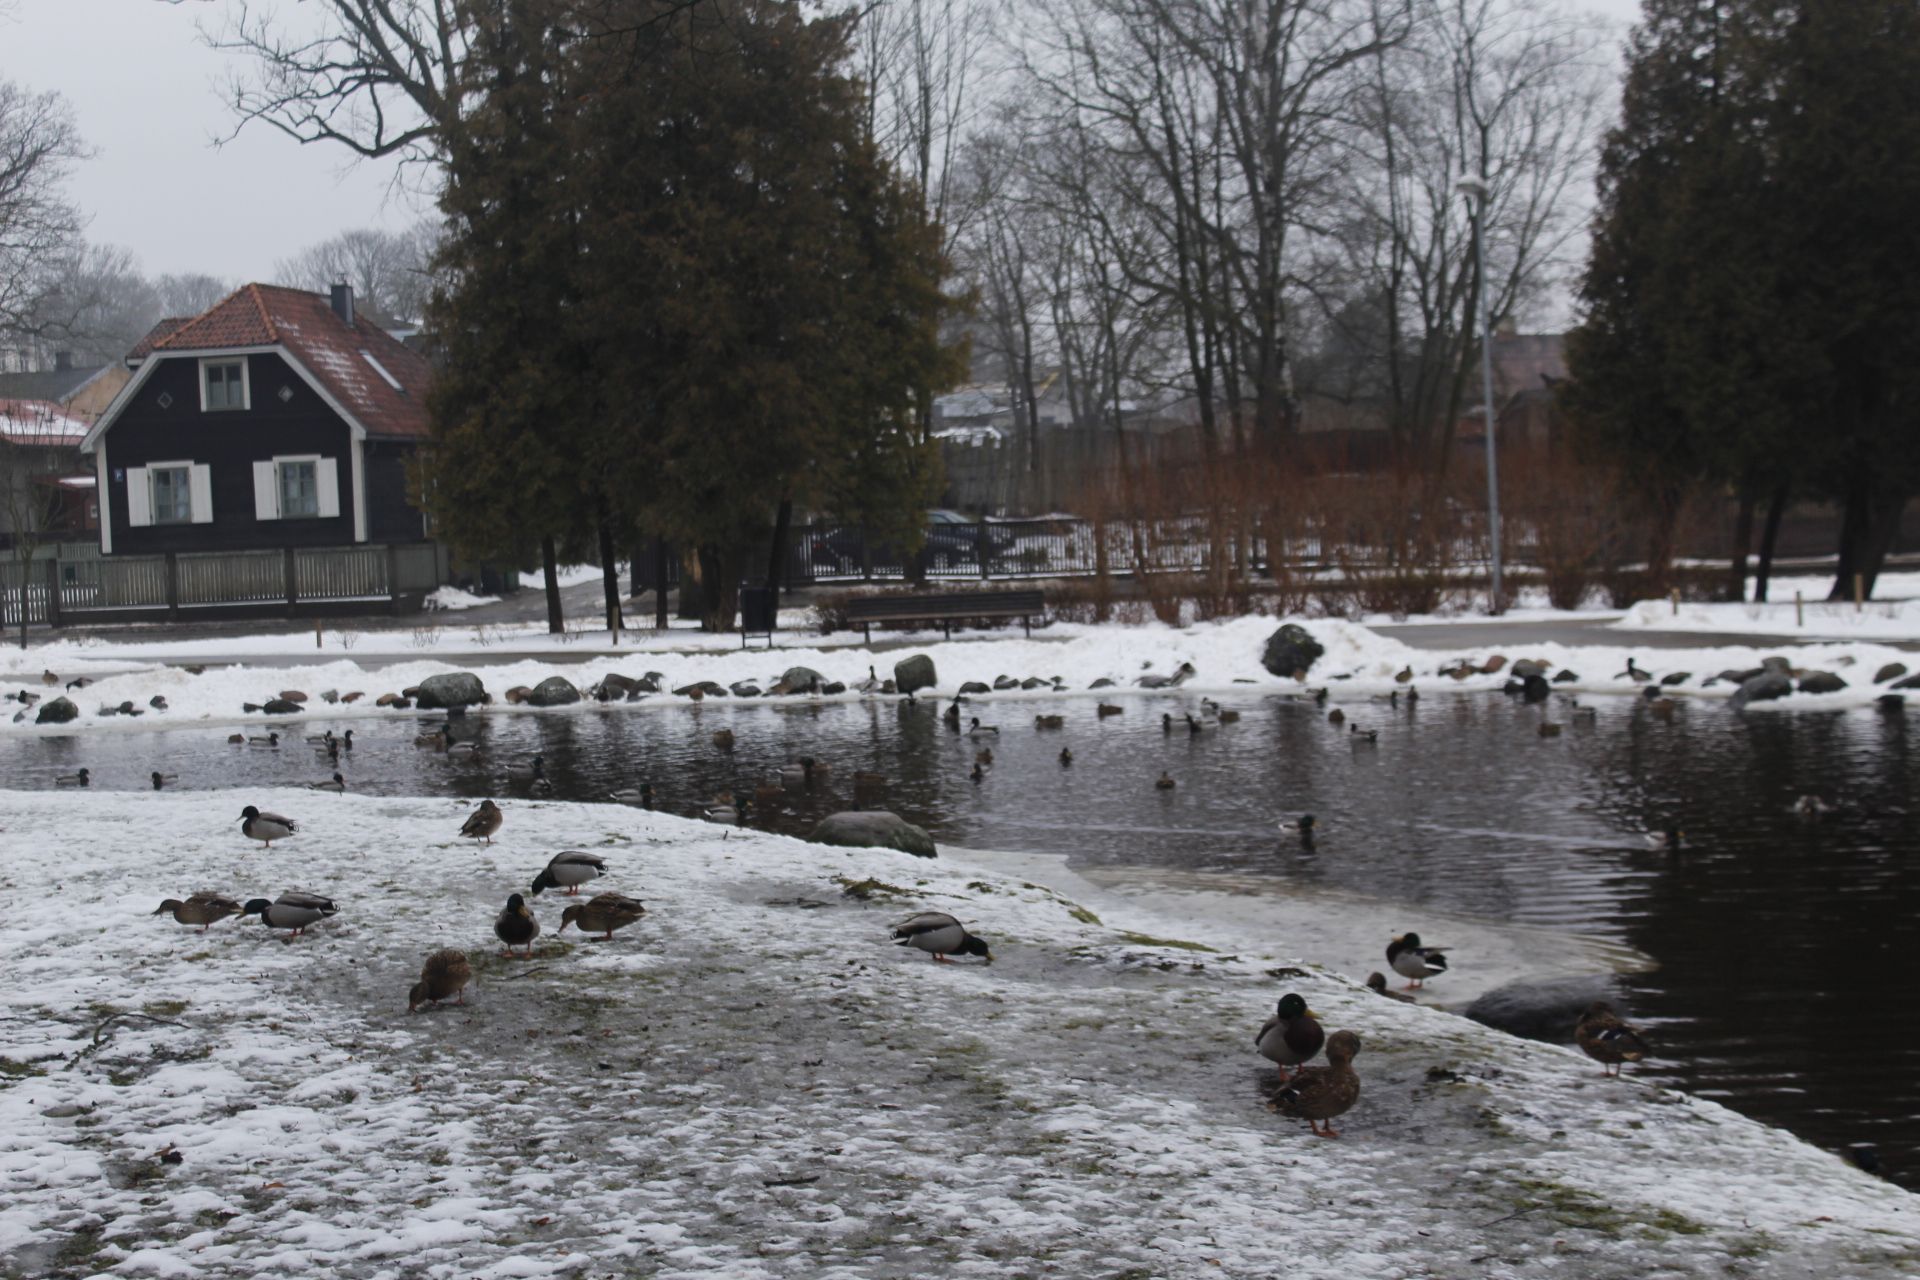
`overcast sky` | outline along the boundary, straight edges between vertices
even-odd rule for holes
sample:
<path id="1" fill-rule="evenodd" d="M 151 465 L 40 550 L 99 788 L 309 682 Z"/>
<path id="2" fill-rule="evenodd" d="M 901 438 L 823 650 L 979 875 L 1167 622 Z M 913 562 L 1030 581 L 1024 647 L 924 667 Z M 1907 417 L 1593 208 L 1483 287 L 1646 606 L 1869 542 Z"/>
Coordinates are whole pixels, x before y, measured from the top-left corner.
<path id="1" fill-rule="evenodd" d="M 403 228 L 431 210 L 426 199 L 395 187 L 396 167 L 390 162 L 356 162 L 339 146 L 303 146 L 258 124 L 222 147 L 213 142 L 232 131 L 232 119 L 218 93 L 225 76 L 242 67 L 236 58 L 206 48 L 195 27 L 224 13 L 226 0 L 11 0 L 0 0 L 0 75 L 36 90 L 57 89 L 75 109 L 80 130 L 98 154 L 77 169 L 68 191 L 90 218 L 89 239 L 134 250 L 148 274 L 202 272 L 235 281 L 270 279 L 274 261 L 349 228 Z M 1637 0 L 1585 0 L 1584 8 L 1626 25 L 1638 11 Z M 257 7 L 292 6 L 296 0 L 256 0 Z"/>

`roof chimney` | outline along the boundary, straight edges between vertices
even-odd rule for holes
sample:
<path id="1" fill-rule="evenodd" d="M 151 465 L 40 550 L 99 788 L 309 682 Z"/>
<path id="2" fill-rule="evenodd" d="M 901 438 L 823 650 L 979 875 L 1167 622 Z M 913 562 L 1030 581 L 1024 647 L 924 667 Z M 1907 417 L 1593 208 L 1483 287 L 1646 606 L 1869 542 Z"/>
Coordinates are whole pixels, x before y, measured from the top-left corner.
<path id="1" fill-rule="evenodd" d="M 59 350 L 54 353 L 54 371 L 59 372 L 70 371 L 73 367 L 73 353 L 69 350 Z"/>
<path id="2" fill-rule="evenodd" d="M 353 290 L 351 284 L 343 280 L 332 284 L 330 290 L 331 310 L 351 329 L 355 324 Z"/>

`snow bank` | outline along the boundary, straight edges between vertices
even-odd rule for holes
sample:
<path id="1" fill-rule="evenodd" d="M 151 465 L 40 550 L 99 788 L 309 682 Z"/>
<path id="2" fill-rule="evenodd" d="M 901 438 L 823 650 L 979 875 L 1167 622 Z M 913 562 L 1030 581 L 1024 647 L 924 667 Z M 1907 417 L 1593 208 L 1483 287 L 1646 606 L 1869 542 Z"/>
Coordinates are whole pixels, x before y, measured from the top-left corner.
<path id="1" fill-rule="evenodd" d="M 1617 629 L 1772 635 L 1796 638 L 1853 638 L 1902 641 L 1920 640 L 1920 598 L 1887 598 L 1864 602 L 1858 610 L 1852 602 L 1827 602 L 1823 581 L 1820 598 L 1806 599 L 1797 610 L 1790 592 L 1773 591 L 1774 599 L 1767 603 L 1681 603 L 1677 608 L 1668 601 L 1642 601 L 1612 625 Z"/>
<path id="2" fill-rule="evenodd" d="M 908 652 L 927 652 L 936 662 L 941 696 L 969 681 L 991 684 L 998 676 L 1063 678 L 1064 687 L 973 696 L 1036 699 L 1090 696 L 1098 678 L 1115 682 L 1096 693 L 1105 699 L 1142 693 L 1134 682 L 1145 673 L 1169 675 L 1184 661 L 1198 671 L 1185 689 L 1216 693 L 1256 688 L 1299 693 L 1302 685 L 1267 673 L 1258 660 L 1277 620 L 1245 618 L 1185 628 L 1059 625 L 1030 640 L 1018 636 L 946 641 L 876 654 L 860 647 L 631 653 L 557 665 L 535 657 L 476 668 L 494 696 L 560 673 L 584 690 L 608 673 L 660 672 L 668 689 L 708 680 L 726 686 L 747 678 L 767 687 L 791 665 L 809 666 L 852 689 L 872 671 L 884 679 Z M 144 728 L 186 720 L 242 720 L 244 703 L 262 704 L 281 691 L 363 693 L 368 696 L 350 706 L 309 703 L 312 712 L 335 718 L 394 714 L 373 705 L 376 695 L 416 685 L 427 676 L 461 668 L 442 659 L 421 658 L 368 671 L 350 659 L 290 667 L 218 667 L 196 677 L 179 668 L 101 661 L 97 667 L 110 672 L 72 695 L 82 714 L 73 724 L 36 730 L 70 732 L 76 727 Z M 1334 701 L 1405 687 L 1395 677 L 1404 670 L 1422 692 L 1484 692 L 1504 685 L 1505 671 L 1457 679 L 1438 675 L 1462 662 L 1480 666 L 1497 651 L 1465 631 L 1457 651 L 1418 650 L 1356 624 L 1317 619 L 1303 623 L 1327 650 L 1310 675 L 1310 687 L 1326 687 Z M 1680 696 L 1729 697 L 1736 686 L 1716 675 L 1756 667 L 1768 651 L 1741 646 L 1651 651 L 1631 647 L 1536 644 L 1499 648 L 1501 656 L 1535 658 L 1580 677 L 1554 687 L 1569 693 L 1639 693 L 1625 669 L 1630 656 L 1660 677 L 1685 674 L 1669 691 Z M 1839 673 L 1848 688 L 1824 695 L 1795 695 L 1756 708 L 1833 708 L 1866 705 L 1885 689 L 1871 680 L 1885 666 L 1915 657 L 1875 643 L 1800 645 L 1792 650 L 1795 666 Z M 35 685 L 46 653 L 35 649 L 0 682 Z M 170 708 L 135 719 L 99 713 L 129 700 L 142 709 L 155 694 L 165 696 Z M 31 711 L 22 722 L 0 721 L 0 731 L 35 732 Z M 635 704 L 642 708 L 674 704 L 664 695 Z M 537 713 L 495 702 L 492 713 Z M 578 714 L 589 708 L 578 706 L 539 714 Z"/>
<path id="3" fill-rule="evenodd" d="M 499 602 L 500 597 L 474 594 L 451 585 L 443 585 L 427 595 L 422 603 L 427 611 L 458 611 Z"/>
<path id="4" fill-rule="evenodd" d="M 1692 1097 L 1616 1080 L 1570 1050 L 1515 1041 L 1445 1013 L 1390 1002 L 1284 954 L 1210 952 L 1204 923 L 1171 937 L 1160 920 L 1096 919 L 1042 886 L 955 861 L 836 849 L 602 805 L 512 804 L 493 848 L 454 838 L 465 803 L 264 791 L 238 795 L 1 793 L 0 941 L 11 970 L 0 996 L 0 1251 L 21 1274 L 430 1276 L 628 1274 L 741 1277 L 1062 1274 L 1172 1277 L 1906 1275 L 1920 1266 L 1913 1198 L 1783 1134 Z M 1362 1038 L 1363 1097 L 1334 1143 L 1266 1111 L 1252 1032 L 1287 989 Z M 608 887 L 647 900 L 648 918 L 604 944 L 555 933 L 561 903 L 532 900 L 545 929 L 531 961 L 500 959 L 488 926 L 499 905 L 561 847 L 591 847 L 609 859 Z M 341 913 L 292 944 L 231 920 L 203 935 L 148 915 L 161 898 L 212 887 L 243 898 L 293 887 L 334 895 Z M 888 924 L 923 907 L 955 912 L 993 943 L 996 963 L 940 965 L 886 942 Z M 464 946 L 479 972 L 467 1003 L 408 1016 L 403 999 L 426 952 Z M 237 832 L 242 801 L 295 815 L 303 830 L 268 854 L 251 850 Z"/>

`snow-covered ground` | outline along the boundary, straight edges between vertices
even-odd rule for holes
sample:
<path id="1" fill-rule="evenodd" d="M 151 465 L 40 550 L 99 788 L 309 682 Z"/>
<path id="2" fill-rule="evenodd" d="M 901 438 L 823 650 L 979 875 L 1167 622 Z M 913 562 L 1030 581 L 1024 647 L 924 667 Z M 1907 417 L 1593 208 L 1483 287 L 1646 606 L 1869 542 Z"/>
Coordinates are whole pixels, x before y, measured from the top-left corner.
<path id="1" fill-rule="evenodd" d="M 1291 955 L 1287 938 L 1257 952 L 1197 921 L 1098 917 L 1048 889 L 968 862 L 820 847 L 609 806 L 515 803 L 493 848 L 455 838 L 465 803 L 267 791 L 245 795 L 0 793 L 0 940 L 10 974 L 0 997 L 0 1253 L 10 1274 L 192 1277 L 823 1276 L 1907 1276 L 1920 1268 L 1915 1198 L 1791 1137 L 1701 1101 L 1602 1073 L 1574 1051 L 1512 1040 L 1449 1014 L 1390 1002 Z M 1363 1096 L 1334 1142 L 1267 1111 L 1251 1033 L 1287 989 L 1362 1039 Z M 609 887 L 646 900 L 650 915 L 608 943 L 557 933 L 559 901 L 533 900 L 546 931 L 530 961 L 500 959 L 488 926 L 504 899 L 568 846 L 604 853 Z M 295 887 L 334 895 L 341 913 L 292 944 L 233 920 L 201 935 L 149 914 L 161 898 L 212 887 L 242 898 Z M 939 965 L 886 943 L 888 924 L 922 907 L 955 912 L 992 942 L 996 963 Z M 464 946 L 479 972 L 467 1004 L 407 1015 L 403 997 L 427 951 Z M 237 831 L 242 800 L 300 818 L 298 837 L 256 853 Z"/>
<path id="2" fill-rule="evenodd" d="M 1097 694 L 1108 698 L 1140 693 L 1134 682 L 1145 673 L 1168 675 L 1183 661 L 1197 669 L 1187 691 L 1245 692 L 1248 687 L 1298 693 L 1301 684 L 1269 674 L 1259 663 L 1266 639 L 1278 625 L 1273 619 L 1247 618 L 1186 628 L 1059 625 L 1033 640 L 1005 633 L 948 641 L 932 639 L 918 648 L 877 655 L 859 647 L 635 653 L 557 665 L 532 657 L 479 669 L 493 695 L 561 673 L 583 690 L 607 673 L 662 672 L 666 689 L 703 681 L 729 685 L 746 678 L 767 687 L 792 665 L 808 666 L 851 689 L 874 671 L 884 679 L 908 652 L 925 652 L 936 661 L 939 694 L 951 694 L 967 681 L 991 684 L 998 676 L 1063 678 L 1066 687 L 978 696 L 1037 699 L 1088 696 L 1098 678 L 1115 682 Z M 0 719 L 0 732 L 71 732 L 73 727 L 145 728 L 188 720 L 245 720 L 244 703 L 262 704 L 282 691 L 302 691 L 316 698 L 310 708 L 331 717 L 392 715 L 373 703 L 379 693 L 400 691 L 435 673 L 458 669 L 458 662 L 426 657 L 368 672 L 346 656 L 311 665 L 266 668 L 214 667 L 199 675 L 132 657 L 91 657 L 50 664 L 46 650 L 0 651 L 0 686 L 38 689 L 43 666 L 64 680 L 91 670 L 106 673 L 71 695 L 82 715 L 72 725 L 35 727 L 32 711 L 18 722 Z M 1630 656 L 1659 677 L 1686 674 L 1670 691 L 1681 696 L 1725 697 L 1737 687 L 1717 675 L 1757 667 L 1769 650 L 1745 647 L 1645 650 L 1622 646 L 1491 645 L 1464 628 L 1457 651 L 1417 649 L 1353 623 L 1314 619 L 1304 624 L 1327 649 L 1309 677 L 1338 701 L 1404 687 L 1395 677 L 1405 670 L 1426 694 L 1496 690 L 1509 678 L 1505 671 L 1455 678 L 1438 674 L 1463 661 L 1480 667 L 1493 655 L 1536 658 L 1579 677 L 1554 687 L 1575 694 L 1639 693 L 1640 687 L 1625 674 Z M 1800 669 L 1832 671 L 1848 684 L 1831 694 L 1799 694 L 1755 707 L 1828 709 L 1869 704 L 1891 682 L 1874 677 L 1916 656 L 1870 642 L 1795 646 L 1790 660 Z M 169 708 L 134 719 L 100 712 L 128 701 L 143 709 L 155 695 L 164 696 Z M 351 705 L 326 706 L 316 700 L 324 691 L 367 695 Z M 493 713 L 568 714 L 515 708 L 496 701 Z M 671 705 L 677 700 L 661 695 L 635 705 Z"/>
<path id="3" fill-rule="evenodd" d="M 424 608 L 430 612 L 441 611 L 461 611 L 498 602 L 500 597 L 475 594 L 450 585 L 445 585 L 428 594 L 423 601 Z"/>
<path id="4" fill-rule="evenodd" d="M 1920 598 L 1880 598 L 1857 607 L 1851 602 L 1828 602 L 1823 597 L 1806 597 L 1797 607 L 1791 594 L 1772 593 L 1768 603 L 1694 603 L 1640 602 L 1613 624 L 1616 629 L 1773 635 L 1788 638 L 1852 638 L 1906 641 L 1920 639 Z"/>

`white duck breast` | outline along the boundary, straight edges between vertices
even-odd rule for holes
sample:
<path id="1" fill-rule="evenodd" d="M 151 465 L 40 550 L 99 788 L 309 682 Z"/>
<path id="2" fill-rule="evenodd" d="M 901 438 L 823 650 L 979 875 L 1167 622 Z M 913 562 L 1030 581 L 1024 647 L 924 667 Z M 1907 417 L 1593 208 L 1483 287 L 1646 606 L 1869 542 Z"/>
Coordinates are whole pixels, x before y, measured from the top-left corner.
<path id="1" fill-rule="evenodd" d="M 964 926 L 955 918 L 945 913 L 925 912 L 912 917 L 895 927 L 893 934 L 899 945 L 911 946 L 933 954 L 949 954 L 958 951 L 967 934 Z"/>

